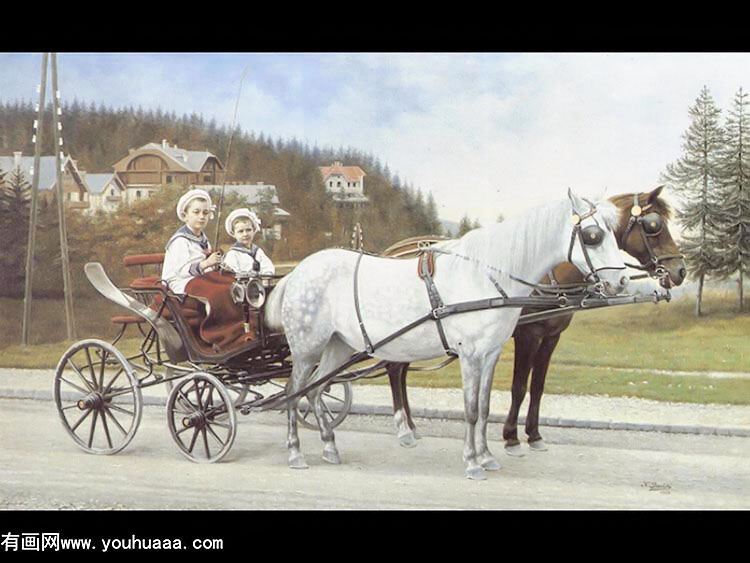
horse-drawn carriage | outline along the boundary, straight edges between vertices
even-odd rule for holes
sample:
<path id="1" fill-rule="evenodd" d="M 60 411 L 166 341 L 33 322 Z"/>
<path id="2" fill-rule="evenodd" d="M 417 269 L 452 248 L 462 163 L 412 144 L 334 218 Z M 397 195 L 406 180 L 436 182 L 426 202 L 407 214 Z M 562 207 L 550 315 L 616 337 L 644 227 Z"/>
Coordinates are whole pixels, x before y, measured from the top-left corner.
<path id="1" fill-rule="evenodd" d="M 551 286 L 534 285 L 535 295 L 519 295 L 517 288 L 524 279 L 510 275 L 507 287 L 516 287 L 515 294 L 507 295 L 498 282 L 500 270 L 481 277 L 482 288 L 493 287 L 500 293 L 495 297 L 443 303 L 440 299 L 430 269 L 436 253 L 450 255 L 445 262 L 456 268 L 471 258 L 449 240 L 414 238 L 395 245 L 383 253 L 392 259 L 405 258 L 415 262 L 430 297 L 430 309 L 412 322 L 372 342 L 368 338 L 358 300 L 358 270 L 363 257 L 380 261 L 384 257 L 354 250 L 344 258 L 354 271 L 354 306 L 361 333 L 353 338 L 360 343 L 332 365 L 326 356 L 312 364 L 317 375 L 309 381 L 290 385 L 297 360 L 292 358 L 288 330 L 278 330 L 281 303 L 276 303 L 276 322 L 266 322 L 265 301 L 274 295 L 280 276 L 245 276 L 227 272 L 217 273 L 230 288 L 233 303 L 250 315 L 257 330 L 254 338 L 225 351 L 203 343 L 191 312 L 155 278 L 139 277 L 126 288 L 117 288 L 97 262 L 85 265 L 86 276 L 99 293 L 126 309 L 129 314 L 112 320 L 123 327 L 112 343 L 92 338 L 75 343 L 63 354 L 55 373 L 54 397 L 63 426 L 79 447 L 93 454 L 116 454 L 128 445 L 137 431 L 143 411 L 142 389 L 165 383 L 169 391 L 166 403 L 167 427 L 180 452 L 194 462 L 216 462 L 230 451 L 237 433 L 237 415 L 288 407 L 295 438 L 297 420 L 307 426 L 320 428 L 323 440 L 346 416 L 352 401 L 351 380 L 387 374 L 388 364 L 418 357 L 385 358 L 376 352 L 418 327 L 433 323 L 438 327 L 445 352 L 454 359 L 457 353 L 448 347 L 440 322 L 465 313 L 534 307 L 534 320 L 580 309 L 659 300 L 655 295 L 618 295 L 604 291 L 600 275 L 617 282 L 622 261 L 609 249 L 605 254 L 600 247 L 605 232 L 598 224 L 585 227 L 581 223 L 596 211 L 574 216 L 571 236 L 563 205 L 557 233 L 549 234 L 547 247 L 536 243 L 551 265 L 567 259 L 589 275 L 586 283 Z M 127 356 L 116 347 L 127 326 L 136 326 L 143 337 L 138 352 Z M 476 456 L 467 460 L 467 476 L 479 479 L 481 470 L 494 468 L 488 460 L 473 462 Z M 160 262 L 158 254 L 125 258 L 126 265 L 142 267 Z M 530 261 L 527 270 L 518 272 L 524 277 L 537 276 L 541 266 Z M 519 320 L 517 316 L 508 320 L 510 333 Z M 336 463 L 339 455 L 334 451 L 328 460 Z M 362 308 L 373 321 L 366 302 Z M 290 456 L 290 466 L 295 467 L 293 460 L 298 451 Z M 431 348 L 424 357 L 436 357 Z M 263 395 L 270 386 L 273 393 Z"/>

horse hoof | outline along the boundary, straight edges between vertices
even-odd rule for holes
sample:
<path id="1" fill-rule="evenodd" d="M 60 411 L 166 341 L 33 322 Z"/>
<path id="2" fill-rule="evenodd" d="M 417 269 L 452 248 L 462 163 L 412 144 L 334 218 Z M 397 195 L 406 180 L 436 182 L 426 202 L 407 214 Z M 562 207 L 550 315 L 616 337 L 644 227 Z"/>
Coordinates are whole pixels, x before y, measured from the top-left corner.
<path id="1" fill-rule="evenodd" d="M 481 466 L 484 470 L 489 471 L 496 471 L 501 469 L 501 465 L 494 457 L 490 457 L 485 460 L 481 462 Z"/>
<path id="2" fill-rule="evenodd" d="M 471 480 L 486 480 L 487 478 L 484 469 L 480 466 L 476 467 L 466 469 L 466 477 Z"/>
<path id="3" fill-rule="evenodd" d="M 411 448 L 416 447 L 417 443 L 417 439 L 411 431 L 398 437 L 399 441 L 399 444 L 403 447 L 407 448 Z"/>
<path id="4" fill-rule="evenodd" d="M 412 431 L 413 435 L 416 440 L 421 440 L 422 438 L 421 433 L 420 435 L 416 429 L 413 429 Z"/>
<path id="5" fill-rule="evenodd" d="M 329 450 L 324 450 L 322 455 L 322 459 L 328 463 L 336 465 L 341 464 L 341 460 L 337 451 Z"/>
<path id="6" fill-rule="evenodd" d="M 523 457 L 526 455 L 519 444 L 509 446 L 505 446 L 505 453 L 510 456 L 515 457 Z"/>
<path id="7" fill-rule="evenodd" d="M 539 439 L 532 442 L 529 442 L 529 448 L 533 451 L 541 452 L 545 451 L 549 451 L 543 439 Z"/>
<path id="8" fill-rule="evenodd" d="M 301 454 L 296 456 L 290 457 L 288 464 L 290 468 L 295 469 L 307 469 L 308 467 L 305 461 L 303 456 Z"/>

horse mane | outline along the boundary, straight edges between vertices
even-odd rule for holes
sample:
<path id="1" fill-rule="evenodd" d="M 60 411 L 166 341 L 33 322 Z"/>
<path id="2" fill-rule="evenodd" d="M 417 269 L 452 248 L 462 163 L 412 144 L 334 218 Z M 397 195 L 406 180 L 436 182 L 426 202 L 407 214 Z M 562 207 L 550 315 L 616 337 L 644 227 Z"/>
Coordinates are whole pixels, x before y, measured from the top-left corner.
<path id="1" fill-rule="evenodd" d="M 457 240 L 440 243 L 440 247 L 446 250 L 460 250 L 479 264 L 493 266 L 507 274 L 518 276 L 520 272 L 524 272 L 534 267 L 531 256 L 547 250 L 539 248 L 542 238 L 538 235 L 552 230 L 570 233 L 572 228 L 571 219 L 573 212 L 569 198 L 565 198 L 534 207 L 523 213 L 510 217 L 504 221 L 470 231 Z M 613 231 L 617 228 L 621 219 L 621 209 L 606 198 L 591 202 L 598 210 L 594 217 L 599 223 L 603 223 Z M 581 209 L 579 213 L 584 213 L 588 209 Z"/>
<path id="2" fill-rule="evenodd" d="M 673 212 L 672 208 L 661 196 L 657 196 L 654 200 L 648 212 L 652 210 L 658 213 L 663 217 L 668 220 L 672 219 Z M 622 210 L 628 212 L 632 206 L 634 193 L 615 195 L 609 198 L 612 203 Z M 640 192 L 638 198 L 638 206 L 644 207 L 649 204 L 649 197 L 651 192 Z"/>

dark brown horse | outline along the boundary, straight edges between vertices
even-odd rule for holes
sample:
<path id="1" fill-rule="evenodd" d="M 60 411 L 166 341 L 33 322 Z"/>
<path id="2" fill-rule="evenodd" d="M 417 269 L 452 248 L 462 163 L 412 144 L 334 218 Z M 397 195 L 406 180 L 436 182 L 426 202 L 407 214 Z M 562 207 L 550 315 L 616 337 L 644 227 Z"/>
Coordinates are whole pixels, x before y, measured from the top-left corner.
<path id="1" fill-rule="evenodd" d="M 685 263 L 669 231 L 667 223 L 671 216 L 671 208 L 660 196 L 663 185 L 648 193 L 615 195 L 610 200 L 623 210 L 621 222 L 615 234 L 619 247 L 639 261 L 638 268 L 659 279 L 660 284 L 666 289 L 682 284 L 686 275 Z M 526 392 L 529 375 L 531 371 L 530 403 L 525 426 L 530 448 L 540 451 L 547 449 L 539 432 L 539 411 L 545 380 L 551 357 L 563 331 L 568 327 L 573 317 L 573 313 L 517 326 L 514 333 L 515 353 L 511 406 L 503 430 L 508 455 L 522 455 L 517 433 L 518 414 Z M 412 419 L 406 389 L 407 363 L 393 363 L 386 366 L 391 386 L 396 423 L 400 427 L 399 440 L 406 447 L 415 446 L 416 428 Z M 563 284 L 583 282 L 583 276 L 568 262 L 559 265 L 540 282 L 544 284 L 556 283 Z M 536 312 L 532 309 L 523 309 L 521 315 Z"/>

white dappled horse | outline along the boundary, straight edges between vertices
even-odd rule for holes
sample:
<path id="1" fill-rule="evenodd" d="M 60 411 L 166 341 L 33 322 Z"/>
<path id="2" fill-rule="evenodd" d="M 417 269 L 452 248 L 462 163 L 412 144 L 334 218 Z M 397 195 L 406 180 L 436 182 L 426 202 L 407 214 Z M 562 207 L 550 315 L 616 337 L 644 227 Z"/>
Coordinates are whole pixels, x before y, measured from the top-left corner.
<path id="1" fill-rule="evenodd" d="M 275 287 L 266 305 L 266 322 L 270 327 L 284 330 L 292 356 L 293 369 L 285 390 L 288 397 L 345 363 L 354 353 L 367 349 L 355 308 L 354 273 L 360 257 L 357 292 L 362 321 L 373 344 L 379 342 L 432 310 L 425 284 L 417 275 L 416 259 L 398 260 L 367 255 L 343 249 L 327 249 L 308 256 Z M 547 203 L 501 223 L 473 230 L 459 239 L 437 245 L 443 253 L 437 255 L 434 281 L 444 304 L 499 297 L 498 285 L 511 297 L 528 297 L 533 289 L 519 280 L 537 280 L 559 263 L 569 260 L 585 275 L 597 274 L 607 293 L 613 295 L 623 290 L 628 281 L 624 264 L 612 231 L 619 219 L 619 209 L 606 199 L 592 204 L 569 191 L 567 199 Z M 493 373 L 504 343 L 511 337 L 522 308 L 502 307 L 448 316 L 441 320 L 448 345 L 459 357 L 463 384 L 466 430 L 463 454 L 468 478 L 485 479 L 484 471 L 501 467 L 487 446 L 487 426 Z M 373 351 L 372 356 L 379 359 L 397 362 L 412 362 L 440 357 L 445 351 L 434 321 L 427 321 Z M 318 400 L 324 386 L 309 391 L 308 399 L 314 407 L 324 444 L 323 458 L 330 463 L 341 463 L 332 432 Z M 288 431 L 289 467 L 306 468 L 297 432 L 296 398 L 288 403 Z M 584 248 L 583 240 L 573 236 L 577 218 L 584 235 L 598 232 L 599 243 Z"/>

